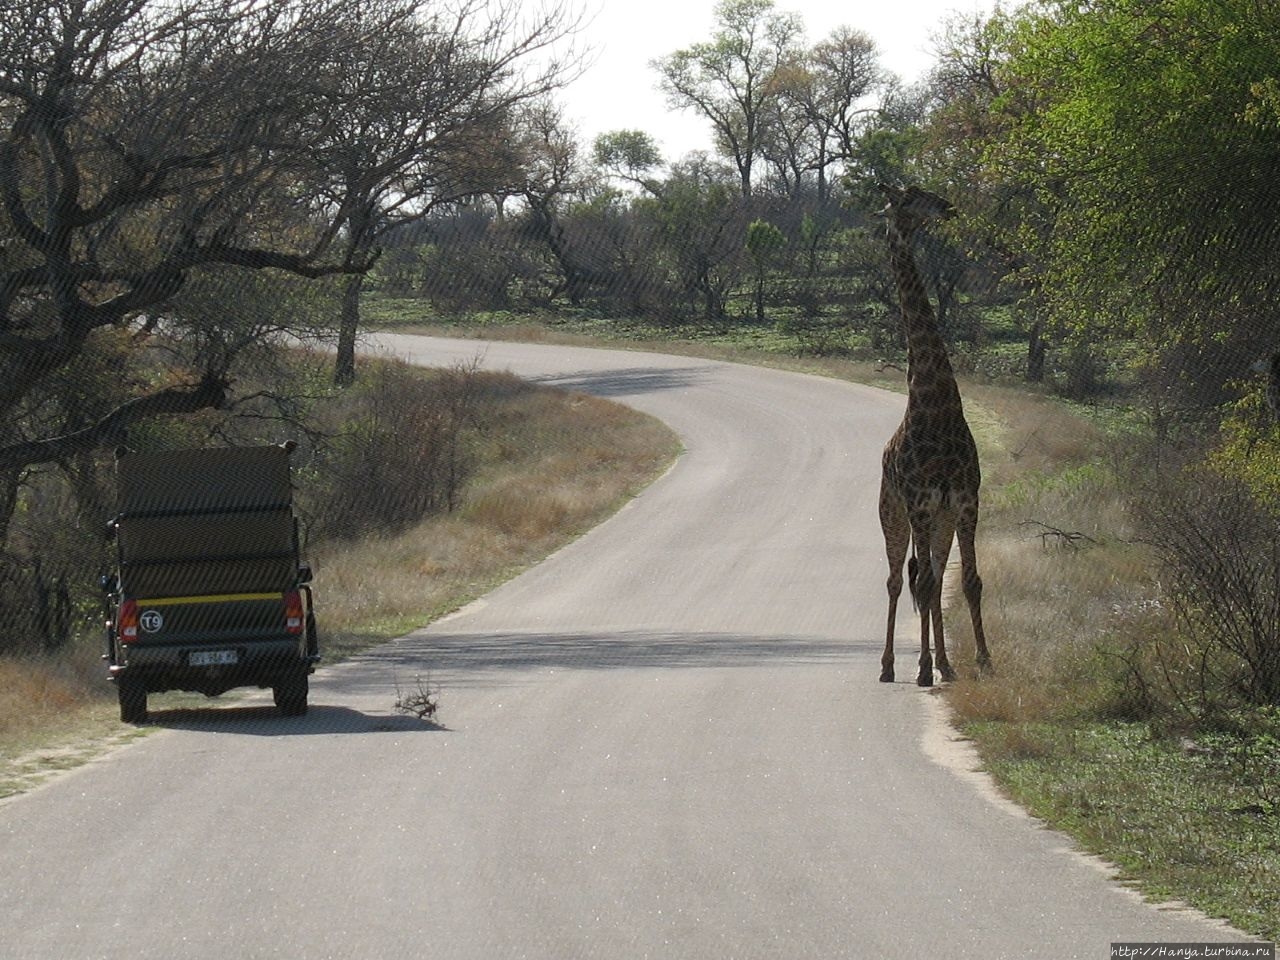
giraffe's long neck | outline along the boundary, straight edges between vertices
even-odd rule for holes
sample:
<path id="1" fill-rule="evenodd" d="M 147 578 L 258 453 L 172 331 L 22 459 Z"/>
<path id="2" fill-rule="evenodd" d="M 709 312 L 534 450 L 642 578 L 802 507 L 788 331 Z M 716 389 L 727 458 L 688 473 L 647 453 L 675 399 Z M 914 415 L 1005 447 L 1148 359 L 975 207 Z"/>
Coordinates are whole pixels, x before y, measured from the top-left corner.
<path id="1" fill-rule="evenodd" d="M 913 356 L 922 357 L 936 353 L 946 358 L 946 346 L 939 332 L 933 310 L 911 246 L 910 238 L 897 229 L 891 228 L 888 232 L 891 257 L 891 266 L 898 288 L 900 305 L 909 350 Z"/>
<path id="2" fill-rule="evenodd" d="M 908 237 L 891 225 L 888 231 L 892 270 L 898 287 L 900 305 L 908 347 L 908 377 L 909 395 L 917 396 L 927 389 L 934 403 L 952 401 L 959 405 L 960 399 L 945 343 L 940 334 L 932 307 Z"/>

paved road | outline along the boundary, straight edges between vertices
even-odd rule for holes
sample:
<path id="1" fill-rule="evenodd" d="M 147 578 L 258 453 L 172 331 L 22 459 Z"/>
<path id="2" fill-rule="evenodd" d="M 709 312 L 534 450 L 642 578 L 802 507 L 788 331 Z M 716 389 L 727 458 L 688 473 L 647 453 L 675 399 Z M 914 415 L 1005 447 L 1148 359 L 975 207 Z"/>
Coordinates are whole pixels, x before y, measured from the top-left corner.
<path id="1" fill-rule="evenodd" d="M 926 753 L 934 701 L 911 685 L 877 683 L 884 575 L 874 509 L 880 447 L 900 416 L 903 398 L 823 379 L 650 354 L 386 337 L 383 344 L 421 363 L 446 363 L 484 352 L 484 365 L 615 398 L 661 417 L 682 435 L 686 451 L 673 470 L 603 526 L 458 615 L 317 677 L 308 717 L 283 721 L 262 705 L 157 715 L 167 728 L 0 808 L 0 958 L 518 958 L 869 958 L 1106 958 L 1112 941 L 1229 939 L 1201 920 L 1144 905 L 1064 849 L 1062 838 L 997 805 Z M 393 714 L 394 686 L 428 670 L 441 687 L 441 729 Z"/>

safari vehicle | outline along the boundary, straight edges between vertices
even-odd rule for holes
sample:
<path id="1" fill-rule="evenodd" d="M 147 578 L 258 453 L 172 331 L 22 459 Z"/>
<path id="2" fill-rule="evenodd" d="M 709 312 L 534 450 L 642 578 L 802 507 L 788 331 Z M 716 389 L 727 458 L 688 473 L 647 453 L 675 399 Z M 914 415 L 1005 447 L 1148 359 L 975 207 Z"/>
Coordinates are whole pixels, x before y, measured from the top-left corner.
<path id="1" fill-rule="evenodd" d="M 280 446 L 174 450 L 148 453 L 117 450 L 117 512 L 107 526 L 115 541 L 116 571 L 101 578 L 108 610 L 106 660 L 118 693 L 121 719 L 132 724 L 146 721 L 148 693 L 182 689 L 216 696 L 241 686 L 271 687 L 278 710 L 287 717 L 306 714 L 310 676 L 319 654 L 308 567 L 300 562 L 297 523 L 292 507 L 291 443 Z"/>

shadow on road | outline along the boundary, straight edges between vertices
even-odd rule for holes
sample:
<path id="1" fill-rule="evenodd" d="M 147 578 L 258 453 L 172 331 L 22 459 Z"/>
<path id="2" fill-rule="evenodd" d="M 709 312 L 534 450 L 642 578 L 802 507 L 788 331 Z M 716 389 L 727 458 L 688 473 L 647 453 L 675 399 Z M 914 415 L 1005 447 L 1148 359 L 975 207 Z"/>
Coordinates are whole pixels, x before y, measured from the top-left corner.
<path id="1" fill-rule="evenodd" d="M 709 365 L 684 369 L 663 367 L 639 367 L 607 371 L 584 371 L 531 378 L 536 382 L 567 390 L 582 392 L 601 397 L 614 398 L 633 396 L 669 390 L 686 388 L 700 382 L 712 369 Z"/>
<path id="2" fill-rule="evenodd" d="M 221 732 L 271 737 L 284 737 L 339 734 L 430 732 L 447 732 L 448 728 L 432 721 L 421 720 L 405 715 L 370 715 L 342 706 L 313 705 L 302 717 L 282 717 L 272 705 L 231 705 L 226 706 L 151 710 L 148 725 L 161 728 L 211 733 Z"/>
<path id="3" fill-rule="evenodd" d="M 589 633 L 440 633 L 429 631 L 409 636 L 355 658 L 347 664 L 355 675 L 364 674 L 363 666 L 382 674 L 388 670 L 401 677 L 423 674 L 442 681 L 445 677 L 450 687 L 492 683 L 496 672 L 529 672 L 553 669 L 600 670 L 629 669 L 679 669 L 747 667 L 766 663 L 779 666 L 847 662 L 853 649 L 848 641 L 798 636 L 760 636 L 716 633 L 641 632 Z M 358 680 L 349 674 L 324 678 L 342 688 Z"/>

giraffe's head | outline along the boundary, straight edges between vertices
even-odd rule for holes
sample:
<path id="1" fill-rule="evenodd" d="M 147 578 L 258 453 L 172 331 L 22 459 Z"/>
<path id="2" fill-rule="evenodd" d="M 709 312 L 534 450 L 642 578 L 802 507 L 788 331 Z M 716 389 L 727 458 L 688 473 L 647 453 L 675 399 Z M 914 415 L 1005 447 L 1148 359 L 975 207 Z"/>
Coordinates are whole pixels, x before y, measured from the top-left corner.
<path id="1" fill-rule="evenodd" d="M 920 228 L 934 222 L 949 219 L 955 215 L 954 207 L 947 199 L 914 185 L 901 189 L 881 182 L 878 187 L 886 196 L 888 201 L 883 213 L 889 228 L 907 240 Z"/>

